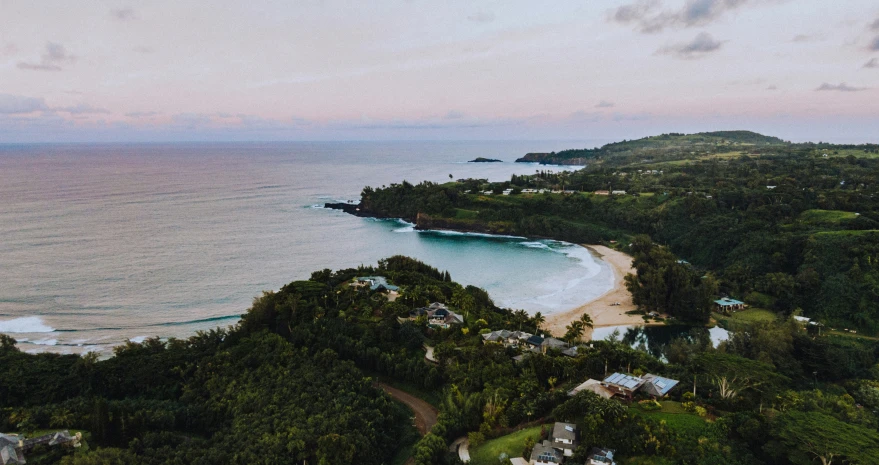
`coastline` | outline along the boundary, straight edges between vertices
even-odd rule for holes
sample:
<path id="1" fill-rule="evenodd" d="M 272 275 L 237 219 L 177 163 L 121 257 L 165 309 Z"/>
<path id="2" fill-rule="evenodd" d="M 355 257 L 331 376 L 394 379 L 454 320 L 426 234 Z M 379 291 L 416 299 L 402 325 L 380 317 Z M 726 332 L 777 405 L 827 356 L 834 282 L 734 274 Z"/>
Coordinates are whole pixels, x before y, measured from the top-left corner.
<path id="1" fill-rule="evenodd" d="M 622 325 L 646 325 L 641 315 L 630 315 L 625 313 L 636 309 L 631 295 L 625 287 L 624 275 L 636 272 L 632 266 L 633 258 L 624 253 L 602 245 L 590 245 L 580 244 L 592 253 L 595 257 L 608 264 L 614 275 L 614 285 L 611 289 L 598 297 L 573 309 L 557 313 L 546 315 L 546 321 L 542 329 L 556 337 L 563 336 L 567 325 L 581 317 L 585 312 L 591 316 L 595 328 Z M 593 330 L 587 327 L 583 335 L 583 340 L 591 340 Z M 616 302 L 620 302 L 619 306 L 610 306 Z"/>

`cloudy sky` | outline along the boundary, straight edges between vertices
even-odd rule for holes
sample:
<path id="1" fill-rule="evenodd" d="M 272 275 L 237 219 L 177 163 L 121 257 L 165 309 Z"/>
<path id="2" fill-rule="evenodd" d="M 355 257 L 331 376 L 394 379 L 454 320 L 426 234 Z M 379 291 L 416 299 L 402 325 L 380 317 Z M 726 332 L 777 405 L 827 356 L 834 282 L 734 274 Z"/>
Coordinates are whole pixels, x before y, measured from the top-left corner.
<path id="1" fill-rule="evenodd" d="M 490 139 L 618 139 L 661 133 L 727 129 L 751 129 L 792 140 L 879 141 L 879 4 L 874 0 L 757 0 L 493 1 L 224 1 L 117 2 L 94 0 L 0 0 L 0 142 L 57 141 Z"/>

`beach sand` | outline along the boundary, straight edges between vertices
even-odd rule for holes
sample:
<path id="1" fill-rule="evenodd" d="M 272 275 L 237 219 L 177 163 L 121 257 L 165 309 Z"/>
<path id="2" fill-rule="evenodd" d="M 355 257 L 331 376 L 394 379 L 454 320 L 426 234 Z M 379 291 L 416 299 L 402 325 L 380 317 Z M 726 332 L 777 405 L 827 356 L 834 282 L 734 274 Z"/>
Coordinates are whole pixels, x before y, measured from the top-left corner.
<path id="1" fill-rule="evenodd" d="M 624 284 L 624 275 L 636 272 L 632 266 L 633 258 L 621 252 L 599 245 L 583 245 L 595 255 L 610 266 L 614 274 L 614 287 L 603 295 L 579 307 L 568 311 L 546 315 L 546 321 L 542 328 L 557 337 L 565 335 L 565 327 L 573 321 L 579 319 L 583 313 L 588 313 L 591 317 L 596 328 L 600 327 L 622 325 L 643 325 L 644 321 L 640 315 L 627 315 L 626 312 L 636 309 L 631 296 Z M 591 340 L 592 329 L 587 328 L 583 335 L 583 340 Z M 616 302 L 620 302 L 620 306 L 611 306 Z"/>

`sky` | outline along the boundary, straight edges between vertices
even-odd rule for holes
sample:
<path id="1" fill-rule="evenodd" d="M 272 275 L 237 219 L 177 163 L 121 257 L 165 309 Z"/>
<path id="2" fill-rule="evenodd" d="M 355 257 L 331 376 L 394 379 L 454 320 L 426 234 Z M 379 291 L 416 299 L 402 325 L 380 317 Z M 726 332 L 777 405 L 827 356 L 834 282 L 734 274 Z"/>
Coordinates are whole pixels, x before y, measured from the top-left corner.
<path id="1" fill-rule="evenodd" d="M 874 0 L 786 0 L 462 1 L 332 1 L 206 1 L 0 0 L 0 143 L 297 140 L 619 140 L 670 132 L 748 129 L 794 141 L 879 142 L 879 4 Z"/>

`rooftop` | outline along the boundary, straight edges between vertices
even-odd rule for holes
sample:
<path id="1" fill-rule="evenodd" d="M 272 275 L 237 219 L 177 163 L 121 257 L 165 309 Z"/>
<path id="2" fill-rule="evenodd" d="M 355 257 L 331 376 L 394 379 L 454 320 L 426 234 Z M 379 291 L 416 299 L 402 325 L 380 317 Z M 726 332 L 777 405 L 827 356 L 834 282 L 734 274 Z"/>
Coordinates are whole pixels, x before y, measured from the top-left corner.
<path id="1" fill-rule="evenodd" d="M 645 380 L 644 388 L 649 393 L 660 397 L 665 395 L 679 383 L 679 381 L 650 374 L 646 374 L 643 379 Z"/>
<path id="2" fill-rule="evenodd" d="M 556 422 L 553 428 L 552 439 L 559 439 L 576 440 L 576 427 L 573 423 Z"/>
<path id="3" fill-rule="evenodd" d="M 745 303 L 744 302 L 734 299 L 727 297 L 726 297 L 713 301 L 717 304 L 723 306 L 739 305 L 743 305 Z"/>
<path id="4" fill-rule="evenodd" d="M 644 382 L 643 379 L 631 375 L 619 373 L 614 373 L 606 378 L 603 382 L 618 386 L 631 391 L 637 390 Z"/>

